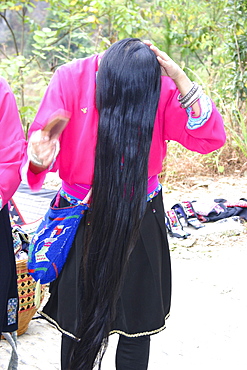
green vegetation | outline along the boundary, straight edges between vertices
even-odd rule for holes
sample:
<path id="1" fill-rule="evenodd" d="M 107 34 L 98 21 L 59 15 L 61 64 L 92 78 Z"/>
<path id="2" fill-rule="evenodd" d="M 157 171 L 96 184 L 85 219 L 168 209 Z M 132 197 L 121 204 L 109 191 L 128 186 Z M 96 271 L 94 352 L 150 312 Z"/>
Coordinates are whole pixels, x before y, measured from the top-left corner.
<path id="1" fill-rule="evenodd" d="M 210 167 L 212 172 L 219 173 L 233 172 L 233 165 L 242 174 L 247 155 L 247 132 L 246 109 L 247 85 L 247 0 L 189 0 L 124 0 L 48 0 L 44 1 L 28 0 L 0 0 L 0 72 L 9 82 L 16 96 L 24 128 L 26 132 L 33 119 L 39 103 L 52 74 L 58 66 L 75 58 L 83 57 L 103 50 L 117 40 L 128 36 L 151 40 L 159 47 L 166 52 L 185 69 L 190 78 L 200 83 L 217 104 L 224 118 L 228 133 L 228 141 L 224 149 L 198 159 L 194 153 L 190 154 L 176 144 L 172 145 L 171 154 L 172 165 L 183 160 L 186 155 L 190 172 L 193 160 L 199 164 L 195 171 L 205 170 L 204 164 Z"/>

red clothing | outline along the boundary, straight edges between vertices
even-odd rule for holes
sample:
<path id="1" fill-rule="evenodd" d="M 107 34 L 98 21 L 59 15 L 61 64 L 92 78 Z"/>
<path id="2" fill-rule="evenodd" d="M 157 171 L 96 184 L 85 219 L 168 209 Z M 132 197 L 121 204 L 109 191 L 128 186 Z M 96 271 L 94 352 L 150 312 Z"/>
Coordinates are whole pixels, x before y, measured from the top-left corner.
<path id="1" fill-rule="evenodd" d="M 19 185 L 21 180 L 20 173 L 20 168 L 25 151 L 26 143 L 17 107 L 14 96 L 7 82 L 0 76 L 0 198 L 2 198 L 2 207 L 7 203 L 14 193 Z"/>
<path id="2" fill-rule="evenodd" d="M 94 159 L 97 136 L 98 114 L 95 103 L 96 74 L 98 67 L 99 54 L 90 57 L 74 61 L 60 67 L 52 78 L 42 101 L 34 122 L 30 128 L 29 135 L 34 131 L 42 128 L 48 121 L 55 111 L 62 109 L 71 112 L 71 118 L 60 138 L 61 150 L 54 164 L 52 171 L 59 169 L 60 178 L 70 184 L 92 184 L 94 168 Z M 211 116 L 202 127 L 192 130 L 186 127 L 188 116 L 185 109 L 181 108 L 177 98 L 179 93 L 173 81 L 168 77 L 162 77 L 161 92 L 153 133 L 153 137 L 150 152 L 148 171 L 148 176 L 154 176 L 162 171 L 162 162 L 166 154 L 167 147 L 166 140 L 174 140 L 191 150 L 201 153 L 208 153 L 221 147 L 225 141 L 225 133 L 222 119 L 214 105 Z M 31 171 L 28 171 L 28 181 L 31 189 L 39 189 L 43 183 L 47 170 L 35 176 Z"/>

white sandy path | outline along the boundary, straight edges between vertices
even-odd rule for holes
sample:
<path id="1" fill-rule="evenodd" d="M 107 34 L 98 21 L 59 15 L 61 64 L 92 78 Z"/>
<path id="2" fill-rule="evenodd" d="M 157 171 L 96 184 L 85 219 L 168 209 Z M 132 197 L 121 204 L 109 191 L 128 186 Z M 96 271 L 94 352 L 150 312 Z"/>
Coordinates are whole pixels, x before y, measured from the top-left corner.
<path id="1" fill-rule="evenodd" d="M 190 243 L 175 240 L 171 240 L 171 247 L 173 282 L 173 289 L 171 315 L 167 322 L 167 327 L 163 332 L 152 337 L 149 370 L 188 370 L 216 370 L 227 369 L 247 370 L 246 344 L 247 322 L 246 316 L 247 310 L 247 299 L 246 294 L 247 272 L 246 265 L 247 253 L 246 233 L 241 225 L 230 226 L 226 226 L 226 232 L 213 230 L 209 236 L 201 236 L 197 242 L 191 247 L 187 247 Z M 54 370 L 59 369 L 60 346 L 60 334 L 43 319 L 32 320 L 26 333 L 18 338 L 19 370 Z M 110 337 L 109 345 L 103 361 L 102 370 L 114 370 L 114 359 L 117 335 Z M 10 346 L 4 341 L 0 341 L 0 369 L 7 370 L 7 365 L 10 353 Z M 167 203 L 172 203 L 172 197 L 175 193 L 176 202 L 182 193 L 172 192 L 167 198 Z M 235 196 L 241 197 L 245 194 L 236 193 L 236 188 L 230 183 L 229 185 Z M 218 188 L 218 194 L 213 193 L 218 198 L 221 194 Z M 205 194 L 205 189 L 200 189 L 200 193 Z M 187 191 L 184 200 L 189 200 Z M 245 182 L 240 189 L 244 189 Z M 236 231 L 230 230 L 235 227 Z"/>
<path id="2" fill-rule="evenodd" d="M 195 252 L 191 249 L 177 248 L 172 253 L 173 291 L 171 317 L 167 321 L 167 328 L 161 333 L 152 337 L 149 370 L 167 369 L 171 370 L 184 369 L 196 370 L 211 369 L 233 369 L 243 370 L 247 369 L 246 346 L 247 323 L 246 316 L 247 309 L 246 288 L 247 276 L 246 261 L 247 254 L 244 240 L 242 244 L 226 246 L 211 252 Z M 18 338 L 19 364 L 19 370 L 48 370 L 59 369 L 59 346 L 60 336 L 56 330 L 43 320 L 32 320 L 26 333 Z M 117 337 L 113 335 L 110 339 L 110 344 L 103 362 L 102 370 L 114 370 L 114 355 Z M 7 365 L 10 347 L 3 340 L 0 344 L 0 369 L 7 369 Z"/>

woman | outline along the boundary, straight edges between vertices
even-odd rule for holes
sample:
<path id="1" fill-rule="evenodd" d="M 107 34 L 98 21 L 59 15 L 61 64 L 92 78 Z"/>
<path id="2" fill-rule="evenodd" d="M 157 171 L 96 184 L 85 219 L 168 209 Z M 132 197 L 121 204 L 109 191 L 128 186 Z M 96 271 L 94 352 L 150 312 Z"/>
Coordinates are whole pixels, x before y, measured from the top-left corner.
<path id="1" fill-rule="evenodd" d="M 58 200 L 61 208 L 84 198 L 92 186 L 92 193 L 90 210 L 81 222 L 68 258 L 60 275 L 50 286 L 51 296 L 41 315 L 57 326 L 63 334 L 62 345 L 62 369 L 92 369 L 94 364 L 101 364 L 109 333 L 120 333 L 115 365 L 118 370 L 147 369 L 149 353 L 150 335 L 165 329 L 165 318 L 169 315 L 171 292 L 170 259 L 165 226 L 161 189 L 158 178 L 166 152 L 166 140 L 176 140 L 190 150 L 207 153 L 221 147 L 226 139 L 221 117 L 210 99 L 204 95 L 197 84 L 193 84 L 182 70 L 165 54 L 148 42 L 144 43 L 137 39 L 125 39 L 114 44 L 103 54 L 72 62 L 59 68 L 52 78 L 30 131 L 28 180 L 31 188 L 36 189 L 41 186 L 48 171 L 58 171 L 63 181 Z M 57 109 L 63 109 L 71 113 L 70 121 L 59 139 L 61 149 L 57 156 L 57 140 L 50 140 L 42 129 Z"/>
<path id="2" fill-rule="evenodd" d="M 7 82 L 1 76 L 0 79 L 0 172 L 0 265 L 0 334 L 4 332 L 15 332 L 18 327 L 18 297 L 17 286 L 16 267 L 14 254 L 12 234 L 9 216 L 8 202 L 16 190 L 21 181 L 20 172 L 20 168 L 23 158 L 26 144 L 14 96 Z"/>

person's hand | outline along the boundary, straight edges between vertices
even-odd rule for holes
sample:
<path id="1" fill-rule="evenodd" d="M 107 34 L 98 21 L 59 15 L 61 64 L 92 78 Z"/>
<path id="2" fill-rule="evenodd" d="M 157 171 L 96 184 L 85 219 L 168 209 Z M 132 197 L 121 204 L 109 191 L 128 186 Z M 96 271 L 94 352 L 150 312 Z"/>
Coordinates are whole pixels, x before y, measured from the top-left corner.
<path id="1" fill-rule="evenodd" d="M 192 82 L 190 80 L 184 71 L 169 57 L 166 53 L 161 51 L 150 42 L 149 40 L 143 41 L 156 55 L 161 67 L 161 71 L 162 75 L 168 76 L 173 80 L 176 85 L 182 96 L 186 96 L 186 94 L 190 91 L 193 86 Z M 192 105 L 193 112 L 196 117 L 200 116 L 200 106 L 197 101 Z"/>
<path id="2" fill-rule="evenodd" d="M 29 140 L 28 147 L 28 153 L 31 163 L 37 167 L 39 167 L 43 170 L 49 167 L 52 163 L 59 151 L 59 141 L 56 139 L 50 139 L 46 132 L 41 130 L 33 132 Z"/>
<path id="3" fill-rule="evenodd" d="M 167 76 L 171 78 L 175 81 L 182 77 L 185 73 L 166 53 L 160 50 L 149 41 L 145 40 L 146 41 L 143 41 L 146 45 L 150 47 L 150 48 L 155 54 L 156 55 L 161 67 L 161 71 L 162 75 Z"/>

